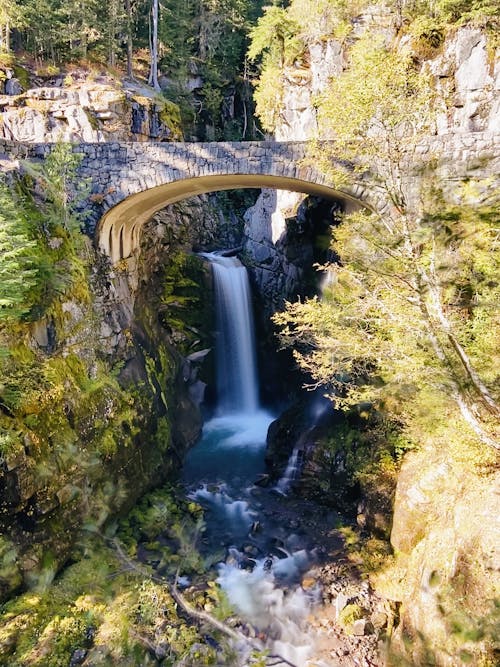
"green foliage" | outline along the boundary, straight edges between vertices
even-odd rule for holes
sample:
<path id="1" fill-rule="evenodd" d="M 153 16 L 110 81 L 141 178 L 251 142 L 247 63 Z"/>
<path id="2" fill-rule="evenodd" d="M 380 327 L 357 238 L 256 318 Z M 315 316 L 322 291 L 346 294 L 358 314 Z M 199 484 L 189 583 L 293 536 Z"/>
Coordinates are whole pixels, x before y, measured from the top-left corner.
<path id="1" fill-rule="evenodd" d="M 24 168 L 37 181 L 35 186 L 27 179 L 15 183 L 9 192 L 4 184 L 0 184 L 0 197 L 3 212 L 0 216 L 0 250 L 2 257 L 0 268 L 0 322 L 7 319 L 12 325 L 16 320 L 39 318 L 50 309 L 56 298 L 65 293 L 85 299 L 86 272 L 85 259 L 81 257 L 86 242 L 79 231 L 81 219 L 74 209 L 85 194 L 85 184 L 75 185 L 77 168 L 82 156 L 73 153 L 69 145 L 57 144 L 42 166 L 26 162 Z M 33 194 L 34 188 L 43 197 L 43 201 L 35 201 Z"/>
<path id="2" fill-rule="evenodd" d="M 442 16 L 445 21 L 463 23 L 491 18 L 498 20 L 498 2 L 495 0 L 438 0 L 434 5 L 434 10 L 437 16 Z"/>
<path id="3" fill-rule="evenodd" d="M 179 141 L 183 139 L 182 128 L 181 111 L 179 106 L 173 102 L 164 98 L 162 98 L 160 102 L 159 120 L 170 130 L 172 139 Z"/>
<path id="4" fill-rule="evenodd" d="M 289 14 L 299 27 L 299 33 L 304 40 L 309 43 L 330 37 L 345 38 L 352 30 L 351 20 L 360 14 L 362 10 L 367 4 L 366 0 L 292 0 L 288 9 Z"/>
<path id="5" fill-rule="evenodd" d="M 155 438 L 157 443 L 158 449 L 162 452 L 166 452 L 170 448 L 172 443 L 172 439 L 171 428 L 170 423 L 167 417 L 159 417 L 157 427 Z"/>
<path id="6" fill-rule="evenodd" d="M 13 543 L 9 541 L 6 537 L 0 535 L 0 591 L 3 587 L 3 582 L 7 582 L 10 589 L 15 589 L 20 585 L 22 579 L 19 567 L 17 550 Z"/>
<path id="7" fill-rule="evenodd" d="M 248 51 L 249 60 L 254 60 L 259 56 L 266 54 L 268 63 L 281 66 L 292 63 L 303 50 L 303 45 L 298 37 L 299 25 L 289 14 L 286 9 L 275 5 L 264 7 L 264 13 L 250 33 L 250 45 Z"/>
<path id="8" fill-rule="evenodd" d="M 498 271 L 498 252 L 493 248 L 494 220 L 499 211 L 496 203 L 482 207 L 454 206 L 446 207 L 441 200 L 432 211 L 418 219 L 406 216 L 390 220 L 361 212 L 350 216 L 335 231 L 334 250 L 343 263 L 329 268 L 331 278 L 322 298 L 287 305 L 285 312 L 274 317 L 281 330 L 282 344 L 294 347 L 295 358 L 319 385 L 326 387 L 337 406 L 350 406 L 369 401 L 396 417 L 402 414 L 414 425 L 423 419 L 429 429 L 430 413 L 439 424 L 437 414 L 459 384 L 480 405 L 485 398 L 475 375 L 479 375 L 492 393 L 499 380 L 493 370 L 498 353 L 488 332 L 497 328 L 497 313 L 491 307 L 498 289 L 491 275 Z M 463 365 L 464 356 L 475 369 L 471 374 Z M 463 351 L 457 355 L 457 346 Z"/>
<path id="9" fill-rule="evenodd" d="M 13 199 L 5 183 L 0 181 L 0 254 L 1 258 L 0 269 L 0 321 L 18 319 L 29 311 L 32 305 L 30 297 L 31 291 L 36 284 L 38 276 L 38 259 L 36 251 L 37 245 L 30 230 L 28 221 Z"/>
<path id="10" fill-rule="evenodd" d="M 166 658 L 170 663 L 190 654 L 192 646 L 203 641 L 196 627 L 188 625 L 177 613 L 177 606 L 165 587 L 138 573 L 128 571 L 110 550 L 91 542 L 86 542 L 81 558 L 73 564 L 44 592 L 28 592 L 9 602 L 0 609 L 0 663 L 15 667 L 25 667 L 32 665 L 42 667 L 58 667 L 69 664 L 73 653 L 77 648 L 89 650 L 89 656 L 104 663 L 130 666 L 150 663 L 148 646 L 167 646 Z M 102 647 L 92 657 L 93 645 Z"/>
<path id="11" fill-rule="evenodd" d="M 335 135 L 335 151 L 337 156 L 353 160 L 359 171 L 364 171 L 376 165 L 376 171 L 382 186 L 395 198 L 401 197 L 398 176 L 398 168 L 402 161 L 404 152 L 414 145 L 429 129 L 432 118 L 431 91 L 429 77 L 415 69 L 411 52 L 405 49 L 389 50 L 382 39 L 367 34 L 355 42 L 349 53 L 349 68 L 332 80 L 328 89 L 317 101 L 320 122 L 323 132 Z"/>
<path id="12" fill-rule="evenodd" d="M 247 0 L 191 0 L 187 3 L 176 0 L 167 0 L 161 6 L 159 34 L 162 45 L 161 68 L 172 82 L 168 92 L 181 107 L 186 131 L 196 131 L 203 137 L 221 139 L 227 138 L 240 139 L 243 131 L 251 131 L 246 105 L 250 106 L 249 91 L 244 61 L 247 44 L 246 35 L 249 25 L 258 11 L 261 3 Z M 199 77 L 200 85 L 193 91 L 185 90 L 190 78 L 195 80 Z M 233 115 L 230 109 L 234 103 L 243 106 L 243 116 Z"/>
<path id="13" fill-rule="evenodd" d="M 34 177 L 43 193 L 44 199 L 42 206 L 44 217 L 44 222 L 52 233 L 60 228 L 73 235 L 73 241 L 75 242 L 82 223 L 81 217 L 76 214 L 76 207 L 88 194 L 87 184 L 77 179 L 77 169 L 83 158 L 82 154 L 74 152 L 71 144 L 58 142 L 52 149 L 42 165 L 38 165 L 32 162 L 24 162 L 25 170 Z"/>
<path id="14" fill-rule="evenodd" d="M 176 496 L 172 488 L 168 487 L 163 487 L 144 496 L 121 525 L 119 533 L 120 540 L 124 543 L 130 556 L 135 554 L 139 543 L 146 543 L 147 548 L 153 546 L 158 550 L 159 545 L 152 544 L 151 540 L 160 537 L 169 539 L 169 547 L 165 547 L 159 551 L 163 567 L 173 574 L 178 570 L 185 574 L 196 572 L 201 574 L 204 570 L 203 562 L 195 546 L 203 526 L 202 510 L 197 504 L 183 500 Z"/>
<path id="15" fill-rule="evenodd" d="M 439 21 L 426 15 L 417 17 L 411 24 L 409 28 L 409 32 L 412 37 L 412 49 L 415 54 L 424 59 L 434 57 L 437 51 L 444 41 L 445 34 L 444 25 Z"/>
<path id="16" fill-rule="evenodd" d="M 284 82 L 281 68 L 276 65 L 267 65 L 263 70 L 255 88 L 254 98 L 256 106 L 256 113 L 264 130 L 273 132 L 279 120 L 284 92 Z"/>
<path id="17" fill-rule="evenodd" d="M 345 606 L 341 611 L 338 618 L 338 623 L 348 632 L 352 631 L 352 626 L 355 621 L 363 618 L 363 609 L 358 605 L 353 603 Z"/>
<path id="18" fill-rule="evenodd" d="M 165 271 L 161 301 L 163 305 L 161 317 L 165 324 L 172 331 L 172 339 L 183 354 L 188 354 L 193 351 L 193 347 L 205 342 L 201 340 L 201 331 L 206 330 L 206 323 L 211 319 L 210 301 L 208 294 L 204 264 L 199 257 L 182 251 L 178 251 L 170 256 L 168 263 L 165 267 Z"/>

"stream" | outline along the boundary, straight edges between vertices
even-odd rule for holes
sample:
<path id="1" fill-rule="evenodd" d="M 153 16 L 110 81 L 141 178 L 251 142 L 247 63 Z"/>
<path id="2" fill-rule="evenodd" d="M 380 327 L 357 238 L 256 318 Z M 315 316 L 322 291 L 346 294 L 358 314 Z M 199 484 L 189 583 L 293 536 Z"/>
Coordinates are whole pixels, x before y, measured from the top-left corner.
<path id="1" fill-rule="evenodd" d="M 205 510 L 206 531 L 200 548 L 203 553 L 221 553 L 217 580 L 231 604 L 243 620 L 252 626 L 265 649 L 280 658 L 276 665 L 289 664 L 306 667 L 312 644 L 305 630 L 305 622 L 313 605 L 320 600 L 320 588 L 315 585 L 305 589 L 300 585 L 304 575 L 318 559 L 317 552 L 309 537 L 302 531 L 293 529 L 295 523 L 280 514 L 296 460 L 292 460 L 282 480 L 271 490 L 254 484 L 260 474 L 265 472 L 264 458 L 268 426 L 275 417 L 259 407 L 254 339 L 250 295 L 246 270 L 237 259 L 216 254 L 206 254 L 213 267 L 216 301 L 216 329 L 217 407 L 215 416 L 205 424 L 201 441 L 188 453 L 183 470 L 183 479 L 188 497 L 198 502 Z"/>

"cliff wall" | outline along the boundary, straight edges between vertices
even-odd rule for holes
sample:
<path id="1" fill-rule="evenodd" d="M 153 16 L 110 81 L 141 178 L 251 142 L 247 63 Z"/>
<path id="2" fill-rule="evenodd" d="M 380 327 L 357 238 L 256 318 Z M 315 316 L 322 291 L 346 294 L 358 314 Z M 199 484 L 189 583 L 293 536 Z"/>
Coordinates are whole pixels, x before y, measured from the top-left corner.
<path id="1" fill-rule="evenodd" d="M 406 455 L 397 478 L 392 521 L 374 493 L 366 498 L 360 509 L 359 522 L 363 527 L 382 512 L 387 515 L 378 523 L 389 530 L 393 553 L 371 578 L 374 585 L 399 609 L 388 657 L 389 664 L 438 665 L 492 664 L 495 610 L 494 602 L 498 581 L 493 562 L 498 562 L 500 551 L 498 536 L 498 501 L 494 500 L 498 477 L 493 454 L 463 448 L 459 442 L 441 442 L 437 439 L 420 444 L 418 450 Z M 424 53 L 412 36 L 398 37 L 396 17 L 381 6 L 377 6 L 356 21 L 353 36 L 362 34 L 368 27 L 384 35 L 386 40 L 412 46 L 419 66 L 430 73 L 437 110 L 433 129 L 434 135 L 448 137 L 450 165 L 466 134 L 487 132 L 498 138 L 500 127 L 500 64 L 492 35 L 476 27 L 464 26 L 451 31 L 440 46 Z M 300 214 L 302 197 L 296 194 L 265 191 L 246 217 L 246 248 L 255 284 L 270 312 L 278 307 L 280 298 L 295 299 L 300 292 L 304 266 L 289 257 L 290 231 Z M 334 39 L 324 39 L 309 44 L 301 61 L 283 69 L 284 91 L 279 104 L 276 138 L 283 140 L 317 138 L 319 132 L 314 98 L 328 85 L 329 78 L 339 75 L 347 66 L 344 43 Z M 274 280 L 274 273 L 282 273 L 278 289 Z M 330 214 L 330 224 L 335 224 L 335 215 Z M 470 162 L 473 176 L 474 159 L 471 155 Z"/>

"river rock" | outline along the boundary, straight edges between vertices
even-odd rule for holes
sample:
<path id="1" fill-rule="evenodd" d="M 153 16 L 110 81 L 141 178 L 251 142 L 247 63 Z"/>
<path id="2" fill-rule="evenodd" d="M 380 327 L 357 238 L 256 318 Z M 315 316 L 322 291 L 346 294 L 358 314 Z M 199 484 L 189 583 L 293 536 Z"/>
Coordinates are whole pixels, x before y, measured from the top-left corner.
<path id="1" fill-rule="evenodd" d="M 365 635 L 366 628 L 367 624 L 366 619 L 358 619 L 353 622 L 351 632 L 354 636 L 361 636 Z"/>
<path id="2" fill-rule="evenodd" d="M 375 611 L 371 616 L 371 622 L 375 630 L 380 630 L 387 626 L 388 618 L 386 613 L 379 611 Z"/>
<path id="3" fill-rule="evenodd" d="M 266 473 L 263 473 L 258 476 L 254 482 L 255 485 L 261 487 L 265 487 L 269 486 L 270 480 L 270 475 Z"/>

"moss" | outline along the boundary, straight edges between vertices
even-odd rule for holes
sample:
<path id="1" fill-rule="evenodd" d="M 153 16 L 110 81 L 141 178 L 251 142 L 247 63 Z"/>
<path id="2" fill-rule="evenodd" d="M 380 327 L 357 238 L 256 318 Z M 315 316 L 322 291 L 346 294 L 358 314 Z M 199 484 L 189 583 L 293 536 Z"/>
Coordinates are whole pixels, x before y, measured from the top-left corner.
<path id="1" fill-rule="evenodd" d="M 175 141 L 183 141 L 181 111 L 179 105 L 169 100 L 162 99 L 159 103 L 160 110 L 159 111 L 159 118 L 162 124 L 168 128 L 171 133 L 171 139 Z"/>
<path id="2" fill-rule="evenodd" d="M 193 351 L 193 345 L 209 346 L 209 342 L 205 337 L 208 322 L 212 321 L 212 314 L 211 299 L 206 286 L 205 265 L 200 258 L 190 253 L 179 251 L 171 255 L 169 263 L 165 268 L 161 299 L 161 320 L 165 327 L 171 331 L 173 341 L 182 354 L 186 355 Z"/>
<path id="3" fill-rule="evenodd" d="M 21 441 L 20 433 L 15 431 L 10 428 L 11 424 L 8 424 L 6 429 L 0 424 L 0 461 L 9 461 L 9 459 L 13 458 L 18 454 L 24 451 Z"/>
<path id="4" fill-rule="evenodd" d="M 92 130 L 96 131 L 100 129 L 100 124 L 94 112 L 89 109 L 85 108 L 84 111 L 90 126 Z"/>
<path id="5" fill-rule="evenodd" d="M 37 111 L 46 116 L 48 116 L 50 109 L 53 108 L 53 101 L 49 100 L 42 100 L 35 98 L 23 98 L 21 102 L 23 105 L 23 107 L 33 109 Z"/>
<path id="6" fill-rule="evenodd" d="M 166 647 L 167 665 L 185 656 L 199 656 L 193 664 L 218 664 L 216 651 L 203 649 L 204 641 L 197 628 L 178 615 L 177 606 L 165 586 L 138 572 L 127 568 L 111 549 L 105 547 L 101 540 L 92 538 L 81 543 L 77 562 L 69 566 L 55 581 L 46 580 L 46 585 L 17 597 L 0 608 L 0 663 L 15 667 L 34 665 L 53 667 L 68 664 L 75 649 L 87 649 L 89 661 L 95 659 L 97 664 L 117 664 L 126 665 L 149 664 L 148 646 Z M 186 501 L 177 501 L 172 488 L 166 487 L 146 495 L 120 525 L 119 536 L 129 553 L 134 554 L 138 539 L 147 535 L 180 535 L 191 521 Z M 181 550 L 177 553 L 168 547 L 162 547 L 160 540 L 147 540 L 143 546 L 161 553 L 162 567 L 175 571 L 179 564 L 184 565 L 187 555 Z M 12 545 L 1 542 L 0 548 L 9 564 L 16 560 Z M 210 598 L 215 602 L 218 594 L 213 585 L 203 603 Z M 48 571 L 54 562 L 43 561 Z M 190 512 L 198 511 L 198 507 L 189 507 Z M 105 658 L 100 649 L 105 646 Z"/>
<path id="7" fill-rule="evenodd" d="M 158 418 L 157 428 L 155 436 L 156 441 L 158 448 L 161 452 L 166 452 L 170 447 L 172 443 L 171 428 L 169 420 L 165 417 Z"/>
<path id="8" fill-rule="evenodd" d="M 340 612 L 338 618 L 338 622 L 341 627 L 343 627 L 345 631 L 349 633 L 352 631 L 352 627 L 355 621 L 363 618 L 364 614 L 363 609 L 359 605 L 355 604 L 347 604 Z"/>
<path id="9" fill-rule="evenodd" d="M 441 47 L 444 43 L 445 35 L 445 29 L 443 25 L 439 20 L 426 16 L 420 16 L 413 21 L 409 27 L 409 32 L 412 38 L 412 47 L 416 56 L 422 59 L 429 59 L 437 56 Z"/>
<path id="10" fill-rule="evenodd" d="M 23 89 L 26 90 L 30 87 L 30 74 L 27 69 L 18 64 L 14 64 L 13 67 L 14 75 L 19 81 Z"/>

